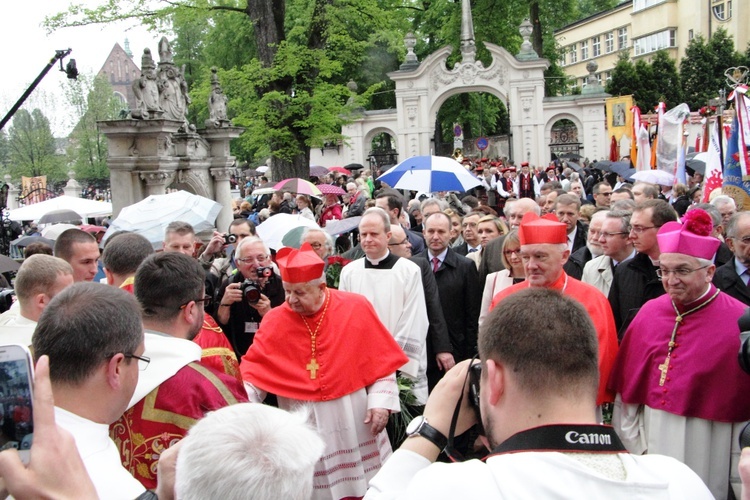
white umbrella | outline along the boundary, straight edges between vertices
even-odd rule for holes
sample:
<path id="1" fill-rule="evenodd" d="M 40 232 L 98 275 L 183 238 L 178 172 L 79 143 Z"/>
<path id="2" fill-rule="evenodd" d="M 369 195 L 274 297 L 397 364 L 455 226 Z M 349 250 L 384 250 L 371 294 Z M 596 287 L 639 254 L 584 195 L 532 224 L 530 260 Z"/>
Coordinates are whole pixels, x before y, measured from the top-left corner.
<path id="1" fill-rule="evenodd" d="M 112 214 L 112 204 L 108 202 L 98 201 L 69 196 L 60 196 L 9 211 L 9 218 L 14 221 L 31 220 L 37 220 L 49 212 L 56 210 L 68 209 L 80 214 L 83 218 L 104 216 Z"/>
<path id="2" fill-rule="evenodd" d="M 643 171 L 638 171 L 631 175 L 631 179 L 638 181 L 646 182 L 666 186 L 670 186 L 674 184 L 675 176 L 663 170 L 645 170 Z"/>
<path id="3" fill-rule="evenodd" d="M 402 162 L 388 170 L 377 179 L 396 189 L 400 189 L 429 192 L 448 191 L 464 192 L 481 184 L 480 180 L 475 177 L 465 168 L 452 158 L 436 156 L 415 156 Z"/>
<path id="4" fill-rule="evenodd" d="M 282 240 L 285 235 L 293 229 L 301 226 L 315 228 L 320 228 L 315 222 L 305 217 L 298 214 L 286 214 L 280 213 L 270 217 L 256 228 L 257 234 L 270 249 L 278 250 L 284 246 Z"/>
<path id="5" fill-rule="evenodd" d="M 78 229 L 79 227 L 75 225 L 66 223 L 56 224 L 50 225 L 41 230 L 41 235 L 45 238 L 52 240 L 56 240 L 63 232 L 69 229 Z"/>
<path id="6" fill-rule="evenodd" d="M 161 248 L 163 242 L 165 230 L 168 224 L 175 221 L 185 222 L 192 225 L 195 232 L 199 233 L 213 228 L 217 216 L 222 208 L 220 204 L 207 198 L 184 191 L 179 191 L 163 195 L 152 195 L 137 203 L 123 208 L 119 215 L 111 224 L 102 241 L 106 241 L 109 236 L 118 231 L 131 231 L 146 237 L 155 249 Z"/>

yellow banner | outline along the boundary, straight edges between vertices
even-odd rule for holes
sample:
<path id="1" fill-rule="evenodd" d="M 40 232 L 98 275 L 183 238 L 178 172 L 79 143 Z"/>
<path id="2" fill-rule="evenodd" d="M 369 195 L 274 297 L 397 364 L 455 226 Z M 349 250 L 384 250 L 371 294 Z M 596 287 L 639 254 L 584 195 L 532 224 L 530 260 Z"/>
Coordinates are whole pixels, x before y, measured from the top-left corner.
<path id="1" fill-rule="evenodd" d="M 613 97 L 605 100 L 607 120 L 608 138 L 614 136 L 618 143 L 623 135 L 626 135 L 632 139 L 632 114 L 630 110 L 633 105 L 633 99 L 631 94 L 625 96 Z"/>

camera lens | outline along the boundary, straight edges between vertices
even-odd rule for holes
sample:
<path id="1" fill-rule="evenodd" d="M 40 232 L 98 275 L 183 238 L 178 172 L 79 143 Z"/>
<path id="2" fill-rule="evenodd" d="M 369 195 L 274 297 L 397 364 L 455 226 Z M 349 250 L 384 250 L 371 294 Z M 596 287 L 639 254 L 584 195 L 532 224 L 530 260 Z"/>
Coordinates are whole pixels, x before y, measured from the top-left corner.
<path id="1" fill-rule="evenodd" d="M 254 304 L 260 301 L 261 293 L 259 289 L 253 285 L 249 285 L 244 291 L 244 296 L 246 301 L 251 304 Z"/>

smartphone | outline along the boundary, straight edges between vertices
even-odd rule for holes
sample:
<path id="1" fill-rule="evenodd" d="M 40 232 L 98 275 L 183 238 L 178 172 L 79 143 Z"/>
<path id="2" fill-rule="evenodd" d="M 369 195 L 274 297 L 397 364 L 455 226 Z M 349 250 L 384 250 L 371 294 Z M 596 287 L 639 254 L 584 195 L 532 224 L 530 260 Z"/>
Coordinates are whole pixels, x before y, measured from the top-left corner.
<path id="1" fill-rule="evenodd" d="M 0 450 L 12 448 L 17 449 L 23 462 L 27 464 L 30 457 L 30 451 L 33 435 L 32 401 L 33 397 L 33 365 L 31 355 L 28 349 L 23 345 L 0 345 Z"/>

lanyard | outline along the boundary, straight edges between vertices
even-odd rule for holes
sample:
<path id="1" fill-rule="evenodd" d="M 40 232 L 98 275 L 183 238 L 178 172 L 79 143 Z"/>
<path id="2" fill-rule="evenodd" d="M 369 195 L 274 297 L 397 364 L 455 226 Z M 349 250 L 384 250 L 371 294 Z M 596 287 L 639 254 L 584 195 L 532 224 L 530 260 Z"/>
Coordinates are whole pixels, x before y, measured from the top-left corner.
<path id="1" fill-rule="evenodd" d="M 548 451 L 571 452 L 604 453 L 628 453 L 611 426 L 588 424 L 564 424 L 562 425 L 550 425 L 533 428 L 517 433 L 492 450 L 491 454 L 487 458 L 495 455 L 527 451 Z"/>

